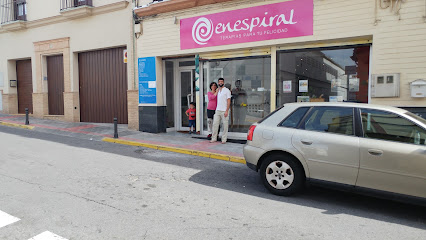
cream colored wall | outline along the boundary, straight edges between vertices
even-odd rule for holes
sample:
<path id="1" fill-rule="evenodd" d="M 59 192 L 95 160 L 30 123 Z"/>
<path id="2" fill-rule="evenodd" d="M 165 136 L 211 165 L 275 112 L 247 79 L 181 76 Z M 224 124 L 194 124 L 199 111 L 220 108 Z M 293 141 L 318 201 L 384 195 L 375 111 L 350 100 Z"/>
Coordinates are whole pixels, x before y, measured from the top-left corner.
<path id="1" fill-rule="evenodd" d="M 37 0 L 35 1 L 27 1 L 27 21 L 31 21 L 41 19 L 43 18 L 55 16 L 60 14 L 60 2 L 62 1 L 50 0 Z"/>
<path id="2" fill-rule="evenodd" d="M 425 6 L 426 2 L 421 0 L 411 0 L 403 4 L 400 17 L 390 14 L 388 10 L 379 11 L 379 19 L 373 41 L 374 45 L 373 52 L 373 74 L 390 73 L 401 73 L 400 92 L 400 98 L 373 98 L 373 103 L 400 106 L 417 106 L 426 107 L 426 98 L 411 98 L 409 82 L 419 79 L 426 79 L 426 20 L 422 17 L 426 15 Z"/>
<path id="3" fill-rule="evenodd" d="M 267 46 L 274 46 L 297 49 L 309 45 L 310 47 L 340 44 L 346 41 L 357 39 L 372 39 L 373 47 L 373 52 L 371 73 L 401 73 L 401 98 L 373 98 L 371 102 L 390 105 L 403 106 L 426 106 L 426 99 L 412 99 L 409 94 L 409 82 L 419 78 L 426 79 L 426 29 L 426 24 L 423 17 L 425 13 L 425 0 L 410 0 L 403 4 L 399 17 L 387 9 L 377 9 L 377 17 L 378 21 L 376 25 L 375 0 L 359 0 L 355 1 L 339 0 L 314 0 L 314 36 L 309 36 L 229 45 L 186 50 L 180 50 L 179 24 L 174 24 L 174 16 L 179 19 L 267 4 L 283 2 L 283 0 L 266 0 L 262 1 L 244 0 L 238 0 L 219 4 L 210 5 L 169 13 L 143 19 L 143 34 L 138 41 L 138 57 L 155 56 L 179 56 L 187 54 L 191 54 Z"/>
<path id="4" fill-rule="evenodd" d="M 118 2 L 121 0 L 92 0 L 92 3 L 94 7 L 97 7 L 106 5 Z M 133 1 L 130 0 L 126 0 L 130 3 Z"/>
<path id="5" fill-rule="evenodd" d="M 42 19 L 47 17 L 51 17 L 55 16 L 60 15 L 60 6 L 61 0 L 33 0 L 31 1 L 27 1 L 27 21 L 30 21 Z M 92 3 L 93 6 L 96 7 L 102 6 L 122 1 L 123 0 L 93 0 Z"/>
<path id="6" fill-rule="evenodd" d="M 72 91 L 78 91 L 78 69 L 77 52 L 121 46 L 126 46 L 131 47 L 132 41 L 132 27 L 131 23 L 132 15 L 132 6 L 130 3 L 125 9 L 87 17 L 73 20 L 67 20 L 63 22 L 12 32 L 0 31 L 0 72 L 4 73 L 5 82 L 7 82 L 16 75 L 16 70 L 7 66 L 9 60 L 27 59 L 32 57 L 33 71 L 33 83 L 36 81 L 35 62 L 34 42 L 70 37 L 71 69 Z M 129 90 L 134 85 L 132 71 L 128 71 Z M 16 92 L 16 89 L 10 89 L 6 83 L 3 89 L 5 94 L 12 92 Z M 36 84 L 33 84 L 34 92 L 41 91 L 40 89 L 36 89 Z"/>

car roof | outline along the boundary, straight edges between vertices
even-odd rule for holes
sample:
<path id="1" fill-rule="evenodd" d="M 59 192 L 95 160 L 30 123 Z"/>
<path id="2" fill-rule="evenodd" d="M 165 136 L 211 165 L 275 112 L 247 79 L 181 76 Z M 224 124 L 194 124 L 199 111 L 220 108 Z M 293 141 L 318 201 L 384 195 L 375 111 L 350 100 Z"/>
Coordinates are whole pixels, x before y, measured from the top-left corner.
<path id="1" fill-rule="evenodd" d="M 317 106 L 324 106 L 345 107 L 364 108 L 373 109 L 387 111 L 391 111 L 391 112 L 403 114 L 407 112 L 407 110 L 395 107 L 390 106 L 380 105 L 362 103 L 342 102 L 304 102 L 302 103 L 288 103 L 283 105 L 285 106 L 302 107 L 302 106 L 306 107 Z"/>

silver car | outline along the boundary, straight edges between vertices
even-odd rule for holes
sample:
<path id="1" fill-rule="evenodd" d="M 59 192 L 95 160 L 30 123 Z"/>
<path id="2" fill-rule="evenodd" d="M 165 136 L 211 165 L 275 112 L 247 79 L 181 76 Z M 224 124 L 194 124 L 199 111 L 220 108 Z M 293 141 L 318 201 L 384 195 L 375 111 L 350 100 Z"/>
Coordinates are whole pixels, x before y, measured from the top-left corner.
<path id="1" fill-rule="evenodd" d="M 326 185 L 333 187 L 338 186 L 350 191 L 356 191 L 367 194 L 373 193 L 382 197 L 404 200 L 412 200 L 423 205 L 426 199 L 426 120 L 405 110 L 392 107 L 367 104 L 347 103 L 289 103 L 272 113 L 261 121 L 251 126 L 248 133 L 247 142 L 244 148 L 244 155 L 248 167 L 259 172 L 265 187 L 274 194 L 287 196 L 302 190 L 306 183 Z"/>

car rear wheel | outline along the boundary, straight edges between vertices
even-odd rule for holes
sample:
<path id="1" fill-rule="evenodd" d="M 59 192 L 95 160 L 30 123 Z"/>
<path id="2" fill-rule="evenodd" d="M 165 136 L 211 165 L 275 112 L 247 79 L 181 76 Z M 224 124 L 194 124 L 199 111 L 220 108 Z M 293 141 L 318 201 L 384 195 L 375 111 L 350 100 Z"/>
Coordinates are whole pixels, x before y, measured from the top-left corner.
<path id="1" fill-rule="evenodd" d="M 282 155 L 278 154 L 274 154 L 267 157 L 262 163 L 260 169 L 260 173 L 262 181 L 265 186 L 268 190 L 274 194 L 284 196 L 288 196 L 300 191 L 303 187 L 305 179 L 303 168 L 297 163 L 295 159 L 289 156 Z"/>

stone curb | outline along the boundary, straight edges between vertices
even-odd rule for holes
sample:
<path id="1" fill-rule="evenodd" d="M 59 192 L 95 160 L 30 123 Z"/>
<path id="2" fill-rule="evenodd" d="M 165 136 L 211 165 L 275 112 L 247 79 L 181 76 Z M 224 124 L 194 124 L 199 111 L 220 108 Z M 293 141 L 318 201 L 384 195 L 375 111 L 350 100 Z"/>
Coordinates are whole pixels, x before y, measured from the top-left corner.
<path id="1" fill-rule="evenodd" d="M 189 149 L 172 147 L 160 145 L 144 143 L 133 141 L 124 140 L 111 138 L 103 138 L 102 141 L 107 142 L 120 144 L 134 146 L 144 147 L 153 149 L 178 153 L 204 157 L 214 159 L 233 162 L 237 163 L 246 164 L 245 158 L 232 156 L 222 154 L 218 154 L 204 151 L 194 150 Z"/>
<path id="2" fill-rule="evenodd" d="M 21 124 L 12 123 L 4 122 L 0 122 L 0 126 L 1 125 L 12 127 L 16 127 L 26 129 L 32 130 L 36 127 L 34 126 L 27 125 Z"/>

